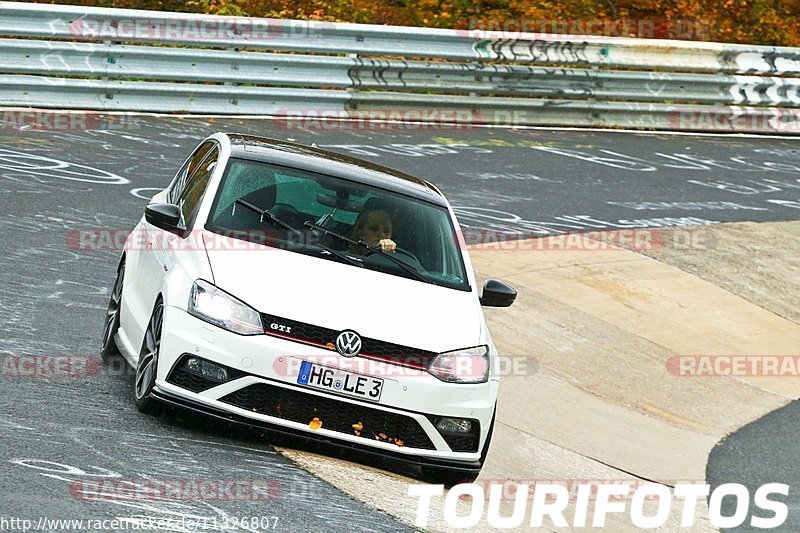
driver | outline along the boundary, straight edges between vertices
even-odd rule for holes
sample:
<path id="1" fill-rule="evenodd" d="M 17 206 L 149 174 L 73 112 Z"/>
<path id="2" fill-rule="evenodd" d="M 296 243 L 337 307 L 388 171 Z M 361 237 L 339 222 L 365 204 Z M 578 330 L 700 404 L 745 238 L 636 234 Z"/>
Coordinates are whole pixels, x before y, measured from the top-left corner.
<path id="1" fill-rule="evenodd" d="M 391 217 L 388 212 L 382 209 L 373 209 L 360 212 L 353 229 L 352 239 L 364 241 L 372 248 L 380 247 L 383 252 L 394 252 L 397 246 L 395 242 L 391 239 L 392 231 L 392 222 Z M 361 253 L 357 246 L 351 245 L 351 252 L 356 253 Z"/>

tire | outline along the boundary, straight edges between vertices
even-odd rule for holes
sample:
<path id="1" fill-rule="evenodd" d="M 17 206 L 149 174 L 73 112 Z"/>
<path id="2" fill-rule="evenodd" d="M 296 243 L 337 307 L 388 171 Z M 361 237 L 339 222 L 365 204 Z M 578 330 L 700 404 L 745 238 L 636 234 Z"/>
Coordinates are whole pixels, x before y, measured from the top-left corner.
<path id="1" fill-rule="evenodd" d="M 137 365 L 134 386 L 134 398 L 137 409 L 144 414 L 156 414 L 160 412 L 162 406 L 158 400 L 153 399 L 150 395 L 154 387 L 156 379 L 163 321 L 163 313 L 164 307 L 162 302 L 159 298 L 155 306 L 146 330 Z"/>
<path id="2" fill-rule="evenodd" d="M 118 267 L 117 276 L 112 291 L 108 306 L 102 334 L 102 346 L 101 355 L 103 360 L 106 360 L 113 356 L 121 355 L 114 338 L 119 328 L 120 322 L 120 310 L 121 306 L 125 267 L 125 259 L 124 255 Z"/>
<path id="3" fill-rule="evenodd" d="M 432 467 L 422 466 L 422 479 L 428 483 L 435 484 L 442 484 L 448 488 L 461 483 L 472 483 L 477 479 L 479 472 L 466 473 L 458 470 L 445 467 Z M 496 415 L 496 406 L 495 408 L 485 444 L 481 453 L 480 466 L 482 467 L 485 463 L 493 433 Z"/>

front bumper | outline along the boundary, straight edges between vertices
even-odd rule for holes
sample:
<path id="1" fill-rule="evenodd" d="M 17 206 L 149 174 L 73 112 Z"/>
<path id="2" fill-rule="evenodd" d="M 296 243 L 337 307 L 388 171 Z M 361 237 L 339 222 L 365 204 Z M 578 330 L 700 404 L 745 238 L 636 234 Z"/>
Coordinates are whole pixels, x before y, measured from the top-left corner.
<path id="1" fill-rule="evenodd" d="M 305 438 L 314 437 L 314 440 L 322 444 L 346 451 L 369 456 L 374 459 L 381 459 L 390 458 L 404 463 L 427 467 L 445 467 L 453 471 L 462 472 L 465 476 L 476 475 L 480 472 L 482 465 L 481 460 L 454 460 L 443 457 L 430 457 L 398 453 L 394 451 L 377 449 L 359 443 L 347 442 L 337 438 L 327 438 L 321 434 L 311 435 L 307 432 L 284 426 L 239 415 L 210 406 L 196 403 L 171 393 L 158 390 L 154 390 L 150 396 L 168 405 L 215 418 L 219 420 L 258 429 L 265 429 L 275 434 L 284 436 Z"/>
<path id="2" fill-rule="evenodd" d="M 317 439 L 337 446 L 418 463 L 464 468 L 465 473 L 480 467 L 481 452 L 487 437 L 497 393 L 497 382 L 469 385 L 447 384 L 424 372 L 411 375 L 383 374 L 384 391 L 379 404 L 298 385 L 296 371 L 289 361 L 326 357 L 326 362 L 340 357 L 337 353 L 266 335 L 241 336 L 205 323 L 177 307 L 166 307 L 158 371 L 154 396 L 164 402 L 201 412 L 230 421 L 270 429 L 276 432 Z M 197 356 L 233 369 L 236 377 L 230 381 L 196 392 L 178 385 L 174 377 L 175 365 L 186 355 Z M 476 420 L 480 428 L 474 451 L 457 451 L 453 438 L 443 436 L 434 426 L 437 415 Z M 288 416 L 281 411 L 281 403 L 295 407 L 299 404 L 309 405 L 305 412 L 323 412 L 328 420 L 320 416 L 322 427 L 313 430 L 309 425 L 312 415 Z M 363 420 L 378 420 L 383 430 L 357 434 L 346 421 L 350 415 L 354 424 Z M 263 408 L 265 401 L 279 410 Z M 412 435 L 411 427 L 416 425 L 417 434 Z M 359 358 L 342 358 L 347 363 Z M 264 398 L 257 403 L 252 397 Z"/>

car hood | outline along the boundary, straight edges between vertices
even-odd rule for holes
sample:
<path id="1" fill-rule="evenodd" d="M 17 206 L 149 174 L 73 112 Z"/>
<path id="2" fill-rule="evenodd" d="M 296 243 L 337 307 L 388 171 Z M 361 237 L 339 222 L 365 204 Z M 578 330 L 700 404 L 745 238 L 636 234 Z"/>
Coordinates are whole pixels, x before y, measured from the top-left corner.
<path id="1" fill-rule="evenodd" d="M 216 285 L 263 313 L 336 330 L 352 329 L 362 336 L 429 351 L 442 352 L 481 344 L 481 311 L 476 296 L 471 292 L 451 289 L 298 253 L 247 243 L 246 250 L 217 250 L 209 244 L 209 234 L 205 234 L 204 240 Z"/>

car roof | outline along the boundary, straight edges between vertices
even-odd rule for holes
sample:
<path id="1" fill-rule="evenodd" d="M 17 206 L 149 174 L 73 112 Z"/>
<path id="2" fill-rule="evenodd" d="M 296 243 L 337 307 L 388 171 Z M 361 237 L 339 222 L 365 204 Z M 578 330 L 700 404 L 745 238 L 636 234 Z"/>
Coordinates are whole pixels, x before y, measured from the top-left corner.
<path id="1" fill-rule="evenodd" d="M 238 134 L 227 134 L 231 144 L 231 157 L 274 164 L 340 178 L 388 190 L 446 207 L 447 203 L 439 191 L 423 180 L 396 170 L 359 159 L 347 156 L 334 152 L 296 143 L 252 135 Z"/>

